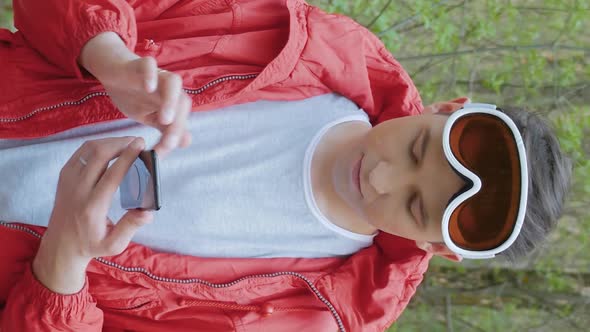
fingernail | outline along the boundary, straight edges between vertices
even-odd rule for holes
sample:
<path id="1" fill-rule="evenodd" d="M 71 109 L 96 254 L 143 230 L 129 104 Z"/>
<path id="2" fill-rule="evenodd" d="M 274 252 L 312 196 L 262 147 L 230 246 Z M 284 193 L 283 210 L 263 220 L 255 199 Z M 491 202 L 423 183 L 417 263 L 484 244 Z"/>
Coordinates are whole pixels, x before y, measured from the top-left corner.
<path id="1" fill-rule="evenodd" d="M 158 153 L 158 157 L 159 159 L 163 159 L 166 158 L 169 152 L 166 150 L 162 150 L 162 152 Z"/>
<path id="2" fill-rule="evenodd" d="M 151 93 L 155 91 L 157 87 L 157 80 L 155 79 L 149 79 L 147 82 L 147 89 L 149 93 Z"/>
<path id="3" fill-rule="evenodd" d="M 153 219 L 153 213 L 150 211 L 141 211 L 141 217 L 145 223 L 150 223 Z"/>
<path id="4" fill-rule="evenodd" d="M 183 147 L 187 147 L 191 144 L 192 140 L 192 136 L 190 132 L 187 132 L 183 138 L 182 144 L 183 142 Z"/>
<path id="5" fill-rule="evenodd" d="M 143 143 L 141 138 L 136 138 L 130 145 L 131 148 L 135 150 L 144 148 L 143 147 Z"/>
<path id="6" fill-rule="evenodd" d="M 175 147 L 177 144 L 178 146 L 179 136 L 175 134 L 174 134 L 170 134 L 169 136 L 168 134 L 167 145 L 169 147 Z"/>
<path id="7" fill-rule="evenodd" d="M 164 124 L 170 124 L 173 120 L 174 114 L 171 108 L 166 108 L 163 113 Z"/>

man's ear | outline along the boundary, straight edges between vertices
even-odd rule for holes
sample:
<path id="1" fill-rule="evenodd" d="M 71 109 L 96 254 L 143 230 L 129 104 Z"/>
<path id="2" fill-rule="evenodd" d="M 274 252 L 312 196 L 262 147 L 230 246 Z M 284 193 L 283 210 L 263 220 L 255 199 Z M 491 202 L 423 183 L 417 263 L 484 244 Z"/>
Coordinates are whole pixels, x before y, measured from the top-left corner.
<path id="1" fill-rule="evenodd" d="M 423 113 L 425 114 L 444 113 L 448 113 L 453 112 L 461 108 L 466 103 L 472 102 L 468 97 L 461 97 L 449 101 L 441 102 L 437 102 L 432 104 L 425 107 Z"/>
<path id="2" fill-rule="evenodd" d="M 420 241 L 416 241 L 417 247 L 425 251 L 454 262 L 458 262 L 462 261 L 463 257 L 453 252 L 443 243 L 433 243 Z"/>
<path id="3" fill-rule="evenodd" d="M 464 105 L 466 103 L 470 103 L 471 101 L 469 97 L 464 96 L 452 100 L 447 102 L 454 103 Z"/>

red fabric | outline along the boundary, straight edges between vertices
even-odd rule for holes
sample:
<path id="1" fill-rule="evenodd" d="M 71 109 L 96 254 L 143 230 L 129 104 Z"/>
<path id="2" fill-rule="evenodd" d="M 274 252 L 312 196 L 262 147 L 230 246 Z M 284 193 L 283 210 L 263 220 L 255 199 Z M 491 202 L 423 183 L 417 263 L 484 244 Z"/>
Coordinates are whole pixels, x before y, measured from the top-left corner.
<path id="1" fill-rule="evenodd" d="M 199 93 L 192 95 L 194 112 L 261 99 L 296 100 L 334 91 L 351 99 L 367 112 L 373 124 L 396 117 L 418 114 L 423 110 L 419 95 L 407 74 L 374 35 L 348 18 L 325 13 L 300 1 L 293 0 L 207 1 L 151 0 L 122 1 L 116 0 L 75 1 L 71 0 L 15 1 L 16 34 L 0 29 L 0 66 L 3 76 L 0 85 L 0 138 L 30 138 L 47 136 L 70 128 L 124 117 L 103 94 L 101 85 L 76 65 L 76 58 L 85 42 L 101 31 L 114 31 L 139 55 L 156 57 L 160 66 L 182 75 L 185 87 Z M 87 286 L 77 294 L 66 296 L 53 293 L 36 281 L 29 268 L 45 228 L 3 222 L 0 226 L 0 318 L 2 331 L 195 331 L 383 331 L 400 315 L 421 281 L 430 257 L 409 241 L 380 233 L 374 245 L 347 258 L 311 259 L 210 259 L 153 252 L 148 248 L 133 243 L 122 255 L 94 260 L 89 267 Z M 216 78 L 241 75 L 219 83 Z M 218 83 L 200 92 L 210 82 Z"/>

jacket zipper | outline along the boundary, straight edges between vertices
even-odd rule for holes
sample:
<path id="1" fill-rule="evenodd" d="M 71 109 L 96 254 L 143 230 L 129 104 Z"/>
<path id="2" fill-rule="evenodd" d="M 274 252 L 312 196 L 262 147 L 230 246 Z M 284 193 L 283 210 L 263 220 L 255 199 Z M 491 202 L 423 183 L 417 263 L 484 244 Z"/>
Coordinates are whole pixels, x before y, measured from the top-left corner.
<path id="1" fill-rule="evenodd" d="M 161 282 L 183 284 L 189 284 L 193 283 L 202 284 L 212 288 L 227 288 L 249 279 L 262 278 L 271 278 L 281 276 L 293 276 L 305 282 L 308 287 L 325 306 L 329 309 L 337 324 L 340 332 L 347 332 L 340 316 L 334 307 L 321 293 L 307 277 L 297 272 L 279 272 L 264 274 L 257 274 L 243 277 L 228 283 L 212 283 L 198 278 L 186 279 L 178 279 L 161 277 L 153 274 L 144 268 L 136 267 L 127 267 L 111 262 L 100 257 L 95 258 L 95 260 L 102 264 L 127 272 L 134 272 L 141 273 L 154 280 Z M 17 224 L 0 221 L 0 225 L 10 228 L 26 232 L 40 239 L 42 235 L 23 226 Z"/>
<path id="2" fill-rule="evenodd" d="M 223 309 L 228 310 L 241 311 L 258 312 L 265 316 L 271 315 L 274 311 L 289 312 L 301 311 L 310 310 L 309 308 L 299 307 L 278 307 L 266 304 L 260 305 L 243 305 L 216 301 L 194 300 L 185 300 L 180 303 L 184 305 L 206 307 L 210 307 Z"/>
<path id="3" fill-rule="evenodd" d="M 139 309 L 146 306 L 152 302 L 150 301 L 142 303 L 141 304 L 130 307 L 112 307 L 101 305 L 102 308 L 108 308 L 108 309 L 124 311 L 129 310 L 134 310 Z"/>
<path id="4" fill-rule="evenodd" d="M 67 106 L 79 106 L 91 99 L 97 97 L 108 96 L 108 93 L 104 92 L 93 92 L 76 101 L 68 101 L 49 106 L 38 108 L 27 114 L 16 118 L 0 118 L 0 123 L 13 123 L 23 121 L 28 119 L 39 113 Z M 258 74 L 248 74 L 244 75 L 233 75 L 221 77 L 214 80 L 197 89 L 190 89 L 182 88 L 188 94 L 197 95 L 214 86 L 221 83 L 232 80 L 245 80 L 254 78 L 258 76 Z"/>

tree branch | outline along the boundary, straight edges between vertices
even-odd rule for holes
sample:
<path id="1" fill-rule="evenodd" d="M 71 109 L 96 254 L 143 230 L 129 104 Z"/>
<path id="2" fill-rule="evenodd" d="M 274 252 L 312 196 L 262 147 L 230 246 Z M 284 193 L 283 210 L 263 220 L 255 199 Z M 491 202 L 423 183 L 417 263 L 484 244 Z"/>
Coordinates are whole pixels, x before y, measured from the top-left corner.
<path id="1" fill-rule="evenodd" d="M 426 63 L 410 74 L 410 77 L 414 77 L 427 70 L 430 68 L 438 65 L 449 60 L 451 58 L 449 57 L 447 58 L 445 58 L 435 61 L 432 59 Z"/>
<path id="2" fill-rule="evenodd" d="M 581 326 L 574 321 L 573 321 L 568 317 L 563 314 L 556 307 L 558 306 L 553 302 L 548 301 L 546 295 L 541 295 L 534 293 L 529 292 L 525 292 L 522 290 L 517 290 L 517 292 L 520 292 L 522 298 L 527 298 L 525 297 L 533 298 L 533 300 L 528 299 L 528 301 L 540 303 L 550 312 L 559 318 L 578 330 L 584 330 Z M 590 301 L 586 300 L 586 306 Z"/>
<path id="3" fill-rule="evenodd" d="M 457 56 L 453 56 L 452 67 L 451 71 L 452 73 L 451 77 L 449 82 L 448 89 L 453 89 L 455 86 L 457 79 Z M 466 1 L 463 1 L 462 4 L 461 25 L 461 29 L 459 33 L 460 40 L 464 40 L 465 36 L 465 32 L 466 22 L 465 17 L 467 8 L 466 3 Z M 454 50 L 457 51 L 461 48 L 461 44 L 459 42 Z"/>
<path id="4" fill-rule="evenodd" d="M 507 51 L 518 51 L 534 49 L 552 49 L 554 48 L 564 50 L 574 50 L 586 52 L 590 52 L 590 48 L 566 45 L 561 45 L 555 46 L 551 44 L 540 44 L 536 45 L 526 45 L 522 46 L 516 45 L 505 45 L 497 47 L 487 48 L 481 48 L 440 53 L 420 55 L 404 57 L 397 57 L 397 61 L 415 60 L 436 58 L 470 54 L 476 54 L 492 52 Z"/>
<path id="5" fill-rule="evenodd" d="M 391 26 L 377 33 L 378 36 L 380 37 L 387 32 L 392 30 L 396 30 L 405 26 L 411 23 L 415 20 L 420 17 L 419 13 L 400 21 L 399 21 L 395 23 Z M 447 3 L 450 0 L 445 0 L 433 5 L 434 8 L 439 7 Z"/>
<path id="6" fill-rule="evenodd" d="M 459 321 L 459 322 L 468 327 L 472 330 L 482 332 L 487 332 L 487 331 L 469 322 L 464 319 L 459 317 L 455 317 L 455 320 Z"/>
<path id="7" fill-rule="evenodd" d="M 449 294 L 447 294 L 445 298 L 445 303 L 446 321 L 447 331 L 449 332 L 453 332 L 452 315 L 451 311 L 452 309 L 451 298 Z"/>
<path id="8" fill-rule="evenodd" d="M 523 6 L 514 6 L 515 9 L 519 10 L 523 10 L 542 11 L 546 11 L 565 12 L 571 12 L 571 9 L 565 8 L 557 8 L 543 7 Z M 581 9 L 576 9 L 579 10 L 583 10 Z"/>
<path id="9" fill-rule="evenodd" d="M 573 92 L 569 92 L 567 95 L 574 94 L 581 90 L 584 90 L 590 83 L 590 82 L 586 81 L 581 81 L 583 82 L 578 82 L 567 85 L 560 86 L 561 88 L 570 89 L 574 89 Z M 457 80 L 455 84 L 468 85 L 475 85 L 484 86 L 485 81 L 481 80 L 475 80 L 471 81 L 463 80 Z M 528 87 L 523 84 L 503 83 L 501 86 L 504 88 L 509 88 L 522 89 Z M 535 87 L 540 90 L 553 89 L 554 85 L 553 84 L 544 85 Z M 440 81 L 432 82 L 433 85 L 444 85 L 449 83 L 446 81 L 442 80 Z M 429 68 L 437 64 L 434 62 Z"/>
<path id="10" fill-rule="evenodd" d="M 378 15 L 374 17 L 371 21 L 366 27 L 368 29 L 370 29 L 375 23 L 384 13 L 386 10 L 391 4 L 393 0 L 389 0 L 382 8 L 378 14 Z"/>

